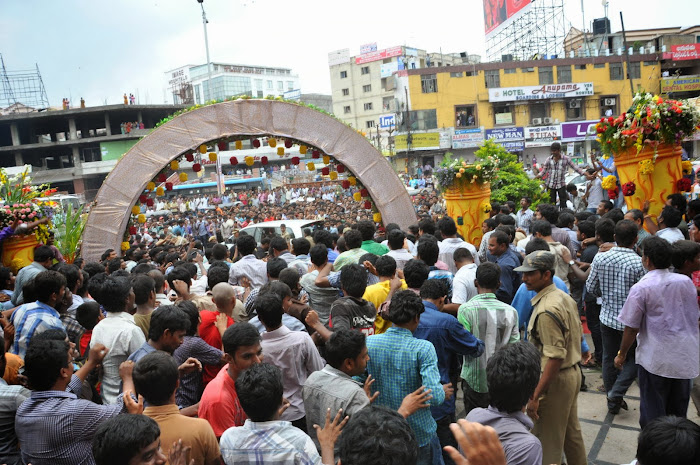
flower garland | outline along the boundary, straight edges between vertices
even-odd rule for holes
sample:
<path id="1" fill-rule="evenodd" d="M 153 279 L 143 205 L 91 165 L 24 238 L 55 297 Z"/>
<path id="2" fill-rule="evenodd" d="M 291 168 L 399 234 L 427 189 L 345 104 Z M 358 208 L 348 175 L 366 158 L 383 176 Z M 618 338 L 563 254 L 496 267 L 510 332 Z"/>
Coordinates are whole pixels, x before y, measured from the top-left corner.
<path id="1" fill-rule="evenodd" d="M 638 170 L 640 174 L 646 175 L 650 175 L 654 173 L 655 167 L 655 163 L 654 159 L 648 159 L 639 162 L 639 168 Z"/>
<path id="2" fill-rule="evenodd" d="M 609 190 L 614 189 L 617 185 L 617 178 L 613 175 L 607 175 L 603 180 L 601 184 L 602 189 Z"/>
<path id="3" fill-rule="evenodd" d="M 622 185 L 622 192 L 625 197 L 631 196 L 636 192 L 636 186 L 634 182 L 631 181 Z"/>

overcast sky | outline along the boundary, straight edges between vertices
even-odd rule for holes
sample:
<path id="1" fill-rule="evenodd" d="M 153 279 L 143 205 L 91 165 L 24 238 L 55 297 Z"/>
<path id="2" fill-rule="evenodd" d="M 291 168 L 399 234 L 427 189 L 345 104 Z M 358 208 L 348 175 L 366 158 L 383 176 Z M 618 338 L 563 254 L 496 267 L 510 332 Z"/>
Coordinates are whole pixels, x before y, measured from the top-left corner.
<path id="1" fill-rule="evenodd" d="M 51 105 L 60 106 L 62 97 L 70 97 L 74 106 L 84 96 L 88 106 L 121 103 L 124 92 L 137 94 L 141 103 L 163 103 L 165 99 L 165 71 L 187 64 L 206 63 L 200 5 L 194 0 L 22 0 L 0 0 L 0 51 L 8 70 L 29 69 L 38 63 Z M 379 49 L 404 44 L 434 52 L 462 52 L 485 55 L 482 2 L 478 0 L 400 0 L 351 0 L 204 0 L 208 18 L 209 47 L 212 61 L 254 65 L 289 67 L 299 74 L 303 93 L 330 93 L 327 53 L 348 47 L 353 55 L 359 54 L 360 45 L 377 41 Z M 622 6 L 626 29 L 681 26 L 685 27 L 700 23 L 696 0 L 669 0 L 662 3 L 649 0 L 627 1 L 611 0 L 609 11 L 613 33 L 620 30 L 619 10 Z M 566 0 L 567 26 L 582 27 L 580 1 Z M 604 14 L 599 0 L 585 0 L 587 22 Z"/>

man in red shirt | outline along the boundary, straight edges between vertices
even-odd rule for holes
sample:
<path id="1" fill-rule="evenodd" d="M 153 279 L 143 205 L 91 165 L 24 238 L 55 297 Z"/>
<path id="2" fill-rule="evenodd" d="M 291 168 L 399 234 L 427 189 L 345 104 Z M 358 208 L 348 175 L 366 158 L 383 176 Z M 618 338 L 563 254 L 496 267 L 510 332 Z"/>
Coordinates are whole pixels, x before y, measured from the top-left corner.
<path id="1" fill-rule="evenodd" d="M 227 283 L 220 283 L 215 285 L 212 291 L 212 300 L 217 307 L 217 311 L 203 310 L 200 313 L 200 318 L 199 335 L 204 341 L 213 347 L 223 350 L 222 343 L 222 336 L 228 327 L 234 323 L 232 316 L 236 303 L 236 299 L 235 292 L 232 286 Z M 205 365 L 203 372 L 203 382 L 205 386 L 216 377 L 222 366 L 210 365 Z"/>
<path id="2" fill-rule="evenodd" d="M 254 364 L 261 363 L 262 359 L 262 351 L 260 334 L 254 326 L 248 323 L 242 322 L 229 327 L 223 335 L 224 358 L 228 363 L 207 386 L 204 391 L 199 404 L 198 417 L 205 419 L 209 422 L 218 438 L 230 427 L 243 425 L 247 417 L 240 404 L 235 387 L 235 381 L 242 372 Z"/>

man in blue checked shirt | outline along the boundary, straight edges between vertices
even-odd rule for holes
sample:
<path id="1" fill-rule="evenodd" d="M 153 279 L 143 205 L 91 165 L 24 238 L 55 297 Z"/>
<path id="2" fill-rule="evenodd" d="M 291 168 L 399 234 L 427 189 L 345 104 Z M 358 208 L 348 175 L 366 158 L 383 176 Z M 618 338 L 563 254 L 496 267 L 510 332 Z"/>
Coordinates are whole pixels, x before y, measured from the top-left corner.
<path id="1" fill-rule="evenodd" d="M 457 368 L 462 356 L 476 358 L 483 354 L 485 347 L 484 342 L 478 339 L 463 327 L 461 323 L 452 315 L 442 312 L 447 294 L 447 287 L 443 280 L 427 279 L 420 288 L 420 294 L 426 311 L 421 316 L 419 324 L 413 335 L 417 338 L 426 340 L 432 343 L 436 350 L 441 383 L 455 385 L 459 375 Z M 455 397 L 453 396 L 437 407 L 431 407 L 431 413 L 437 424 L 437 434 L 442 447 L 449 446 L 457 448 L 457 442 L 449 427 L 451 423 L 456 423 L 455 410 Z M 447 453 L 443 451 L 443 459 L 447 465 L 454 465 L 453 461 Z"/>
<path id="2" fill-rule="evenodd" d="M 423 386 L 432 392 L 432 397 L 429 401 L 429 406 L 438 407 L 447 399 L 451 398 L 454 392 L 451 384 L 441 384 L 437 353 L 433 344 L 428 341 L 415 338 L 413 334 L 418 328 L 421 316 L 425 309 L 420 297 L 412 290 L 404 290 L 394 294 L 387 314 L 393 325 L 385 333 L 367 337 L 367 347 L 370 358 L 367 368 L 368 373 L 376 380 L 372 390 L 381 392 L 375 403 L 398 411 L 404 397 Z M 437 425 L 428 408 L 422 408 L 407 419 L 415 434 L 419 448 L 416 465 L 444 465 L 440 443 L 436 433 Z"/>

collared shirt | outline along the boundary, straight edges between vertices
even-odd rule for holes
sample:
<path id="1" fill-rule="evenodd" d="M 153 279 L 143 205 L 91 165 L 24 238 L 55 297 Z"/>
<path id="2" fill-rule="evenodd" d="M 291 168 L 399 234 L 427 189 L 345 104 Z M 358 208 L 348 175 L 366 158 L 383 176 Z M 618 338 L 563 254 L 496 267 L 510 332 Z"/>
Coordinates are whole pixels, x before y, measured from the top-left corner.
<path id="1" fill-rule="evenodd" d="M 641 246 L 644 239 L 651 236 L 652 235 L 648 232 L 643 228 L 643 227 L 639 229 L 637 237 L 637 248 L 639 249 Z"/>
<path id="2" fill-rule="evenodd" d="M 327 256 L 328 262 L 333 263 L 338 256 L 339 254 L 332 249 L 328 248 L 327 249 L 328 254 Z"/>
<path id="3" fill-rule="evenodd" d="M 222 360 L 223 352 L 217 348 L 211 346 L 204 341 L 201 337 L 195 336 L 185 336 L 182 344 L 173 352 L 173 357 L 178 365 L 182 364 L 190 357 L 194 357 L 202 363 L 203 367 L 208 366 L 214 366 L 219 368 Z M 199 400 L 203 391 L 202 373 L 197 371 L 180 376 L 180 384 L 176 392 L 176 404 L 182 408 L 196 404 Z"/>
<path id="4" fill-rule="evenodd" d="M 370 404 L 369 400 L 362 386 L 345 373 L 327 364 L 322 370 L 316 371 L 309 376 L 303 386 L 302 393 L 306 415 L 307 431 L 315 444 L 319 447 L 316 431 L 313 427 L 314 423 L 320 425 L 325 423 L 326 412 L 329 407 L 332 413 L 342 408 L 344 415 L 352 415 Z"/>
<path id="5" fill-rule="evenodd" d="M 157 406 L 149 406 L 144 409 L 143 415 L 150 417 L 157 422 L 160 429 L 160 440 L 163 453 L 167 456 L 173 444 L 181 439 L 183 446 L 191 448 L 187 460 L 193 460 L 196 465 L 203 465 L 213 463 L 221 456 L 217 439 L 212 428 L 205 419 L 193 418 L 181 415 L 177 405 L 172 404 Z"/>
<path id="6" fill-rule="evenodd" d="M 388 247 L 377 242 L 373 240 L 367 240 L 362 242 L 361 248 L 365 251 L 380 256 L 384 255 L 390 251 Z"/>
<path id="7" fill-rule="evenodd" d="M 528 338 L 535 346 L 541 354 L 541 369 L 544 369 L 549 358 L 562 359 L 561 369 L 570 368 L 581 361 L 581 350 L 582 328 L 577 305 L 571 297 L 551 284 L 538 292 L 531 302 L 534 308 L 533 314 L 528 325 Z M 565 332 L 552 316 L 545 312 L 553 313 L 564 326 Z"/>
<path id="8" fill-rule="evenodd" d="M 247 465 L 259 465 L 263 464 L 282 465 L 320 465 L 322 461 L 314 444 L 310 437 L 287 421 L 254 422 L 246 420 L 244 426 L 228 429 L 221 438 L 220 445 L 222 456 L 226 464 Z"/>
<path id="9" fill-rule="evenodd" d="M 425 312 L 421 314 L 419 324 L 414 333 L 415 338 L 423 339 L 432 343 L 436 351 L 441 384 L 451 383 L 450 374 L 451 367 L 459 365 L 457 357 L 464 357 L 464 359 L 471 360 L 482 355 L 484 351 L 484 343 L 463 327 L 455 317 L 449 314 L 441 312 L 433 303 L 423 300 Z M 435 407 L 431 407 L 431 414 L 437 421 L 448 415 L 455 413 L 455 395 L 450 398 L 446 399 L 442 405 Z"/>
<path id="10" fill-rule="evenodd" d="M 12 352 L 24 359 L 25 357 L 27 348 L 33 336 L 50 329 L 58 329 L 65 330 L 64 326 L 57 311 L 52 307 L 39 301 L 22 305 L 11 314 L 10 321 L 15 328 L 15 334 Z"/>
<path id="11" fill-rule="evenodd" d="M 626 326 L 640 329 L 637 338 L 638 346 L 635 353 L 635 362 L 651 373 L 667 378 L 682 379 L 692 379 L 698 376 L 700 338 L 698 328 L 698 318 L 697 291 L 690 278 L 682 274 L 672 273 L 667 269 L 651 270 L 636 284 L 631 289 L 628 297 L 618 317 L 619 322 Z"/>
<path id="12" fill-rule="evenodd" d="M 130 355 L 141 347 L 146 342 L 142 330 L 134 322 L 133 316 L 125 312 L 108 312 L 106 318 L 100 321 L 95 327 L 92 334 L 91 345 L 104 344 L 109 350 L 102 363 L 101 386 L 101 394 L 104 404 L 111 404 L 115 403 L 121 387 L 121 379 L 119 375 L 119 367 Z"/>
<path id="13" fill-rule="evenodd" d="M 240 404 L 235 387 L 235 382 L 228 373 L 228 365 L 225 365 L 211 382 L 205 388 L 199 403 L 198 413 L 198 417 L 207 420 L 213 429 L 216 436 L 219 437 L 229 428 L 242 425 L 247 417 Z"/>
<path id="14" fill-rule="evenodd" d="M 604 193 L 602 187 L 602 180 L 597 176 L 593 180 L 588 182 L 589 188 L 588 187 L 587 201 L 589 208 L 597 208 L 600 202 L 604 200 Z"/>
<path id="15" fill-rule="evenodd" d="M 526 284 L 522 283 L 517 292 L 511 304 L 512 307 L 515 308 L 518 314 L 518 325 L 520 330 L 527 330 L 528 325 L 533 309 L 531 299 L 536 296 L 536 292 L 527 289 Z M 569 290 L 565 283 L 558 277 L 554 276 L 553 278 L 553 282 L 557 288 L 568 294 L 569 294 Z M 524 339 L 527 340 L 527 332 L 525 332 Z"/>
<path id="16" fill-rule="evenodd" d="M 476 276 L 477 265 L 474 262 L 463 266 L 455 273 L 453 280 L 453 288 L 452 303 L 462 304 L 467 302 L 472 298 L 477 295 L 478 292 L 474 283 Z"/>
<path id="17" fill-rule="evenodd" d="M 488 249 L 488 242 L 490 237 L 493 233 L 493 231 L 487 231 L 482 238 L 479 249 L 478 254 L 480 261 L 483 262 L 487 261 Z"/>
<path id="18" fill-rule="evenodd" d="M 473 245 L 456 237 L 454 238 L 447 238 L 440 242 L 439 243 L 439 251 L 438 260 L 442 261 L 447 264 L 449 271 L 454 274 L 457 270 L 453 257 L 454 251 L 460 248 L 465 248 L 470 251 L 476 265 L 478 266 L 480 262 L 477 250 Z"/>
<path id="19" fill-rule="evenodd" d="M 125 411 L 122 395 L 116 397 L 114 405 L 101 405 L 82 399 L 78 399 L 74 393 L 82 390 L 82 382 L 74 374 L 66 391 L 33 391 L 30 398 L 18 408 L 15 424 L 17 436 L 22 448 L 22 460 L 33 465 L 62 465 L 95 464 L 92 453 L 92 439 L 99 425 L 103 422 Z"/>
<path id="20" fill-rule="evenodd" d="M 680 240 L 684 240 L 685 238 L 683 234 L 679 228 L 675 227 L 672 228 L 668 227 L 658 231 L 655 236 L 665 239 L 668 243 L 673 243 Z"/>
<path id="21" fill-rule="evenodd" d="M 21 464 L 20 459 L 20 452 L 19 445 L 15 431 L 15 418 L 17 410 L 23 402 L 31 396 L 31 391 L 20 385 L 8 385 L 4 379 L 0 378 L 0 462 L 4 464 L 11 465 Z"/>
<path id="22" fill-rule="evenodd" d="M 310 265 L 311 265 L 310 258 L 308 254 L 301 254 L 296 256 L 294 260 L 288 264 L 288 267 L 296 269 L 300 274 L 301 277 L 307 273 Z"/>
<path id="23" fill-rule="evenodd" d="M 501 271 L 501 278 L 500 276 L 501 285 L 497 292 L 497 295 L 499 299 L 507 303 L 511 303 L 515 293 L 521 283 L 521 274 L 513 269 L 520 267 L 520 261 L 515 252 L 514 253 L 509 247 L 504 253 L 496 257 L 491 256 L 489 260 L 496 263 L 499 267 Z"/>
<path id="24" fill-rule="evenodd" d="M 78 345 L 83 333 L 86 331 L 77 321 L 74 315 L 68 313 L 60 314 L 60 319 L 64 327 L 70 341 L 77 345 Z"/>
<path id="25" fill-rule="evenodd" d="M 407 250 L 402 248 L 401 249 L 391 250 L 385 255 L 391 256 L 396 262 L 397 270 L 402 270 L 407 262 L 415 257 Z"/>
<path id="26" fill-rule="evenodd" d="M 294 421 L 305 416 L 301 389 L 310 374 L 323 368 L 324 364 L 312 339 L 306 332 L 292 331 L 284 325 L 276 329 L 262 334 L 261 346 L 265 355 L 265 362 L 273 364 L 281 369 L 284 389 L 284 397 L 289 400 L 290 406 L 280 417 L 285 420 Z"/>
<path id="27" fill-rule="evenodd" d="M 351 249 L 339 254 L 334 263 L 334 270 L 339 271 L 345 266 L 349 264 L 355 264 L 359 262 L 360 257 L 361 257 L 368 252 L 361 247 L 359 248 Z"/>
<path id="28" fill-rule="evenodd" d="M 506 463 L 510 465 L 533 465 L 542 463 L 542 446 L 540 440 L 530 432 L 534 425 L 533 421 L 522 411 L 518 411 L 511 413 L 501 411 L 490 405 L 487 409 L 479 408 L 473 409 L 466 417 L 467 421 L 479 423 L 494 428 L 499 437 L 506 457 Z"/>
<path id="29" fill-rule="evenodd" d="M 243 257 L 231 265 L 229 273 L 229 284 L 236 285 L 240 285 L 240 278 L 244 277 L 248 278 L 251 284 L 252 288 L 259 288 L 268 282 L 267 269 L 266 263 L 257 259 L 254 254 L 250 254 Z"/>
<path id="30" fill-rule="evenodd" d="M 387 299 L 391 286 L 391 280 L 386 280 L 367 287 L 363 296 L 363 299 L 371 303 L 375 309 L 379 309 L 380 305 Z M 376 318 L 374 322 L 374 334 L 380 334 L 386 331 L 391 326 L 391 322 L 382 318 L 379 314 L 378 316 L 375 311 Z M 401 280 L 401 290 L 408 289 L 405 281 Z"/>
<path id="31" fill-rule="evenodd" d="M 156 351 L 157 350 L 146 341 L 141 347 L 131 354 L 129 356 L 127 359 L 136 363 L 142 358 L 147 355 Z"/>
<path id="32" fill-rule="evenodd" d="M 405 396 L 415 391 L 422 386 L 432 390 L 432 398 L 427 402 L 435 408 L 445 402 L 445 395 L 440 379 L 436 350 L 432 343 L 415 337 L 408 329 L 392 326 L 384 333 L 368 337 L 366 343 L 370 359 L 367 365 L 367 371 L 376 381 L 372 387 L 373 392 L 381 392 L 374 404 L 385 406 L 393 410 L 398 410 Z M 428 409 L 420 409 L 407 419 L 416 436 L 419 447 L 426 446 L 435 435 L 437 425 Z"/>
<path id="33" fill-rule="evenodd" d="M 516 226 L 524 230 L 528 235 L 530 232 L 530 227 L 534 216 L 534 212 L 529 208 L 524 211 L 521 209 L 516 212 Z"/>
<path id="34" fill-rule="evenodd" d="M 317 269 L 304 275 L 300 280 L 300 284 L 307 293 L 309 297 L 309 306 L 315 310 L 319 314 L 319 319 L 323 324 L 327 326 L 329 320 L 331 307 L 334 301 L 339 297 L 338 292 L 335 288 L 319 287 L 314 283 L 319 273 Z"/>
<path id="35" fill-rule="evenodd" d="M 569 157 L 565 155 L 560 155 L 560 159 L 557 161 L 550 155 L 543 164 L 542 169 L 542 175 L 548 174 L 549 175 L 544 182 L 546 188 L 551 189 L 558 189 L 566 185 L 565 178 L 569 167 L 570 167 L 579 174 L 584 174 L 583 170 L 573 163 Z"/>
<path id="36" fill-rule="evenodd" d="M 16 306 L 24 303 L 23 286 L 34 278 L 38 273 L 48 270 L 37 262 L 33 262 L 20 270 L 17 274 L 15 281 L 15 288 L 14 293 L 11 299 L 12 304 Z"/>
<path id="37" fill-rule="evenodd" d="M 517 312 L 513 307 L 498 300 L 493 293 L 478 294 L 468 302 L 460 306 L 458 312 L 458 319 L 465 329 L 484 342 L 485 350 L 478 358 L 470 357 L 464 357 L 464 362 L 462 367 L 461 378 L 465 380 L 474 391 L 482 393 L 488 392 L 488 387 L 486 381 L 486 366 L 488 361 L 497 349 L 509 343 L 517 342 L 520 338 L 518 327 L 518 317 Z"/>
<path id="38" fill-rule="evenodd" d="M 292 331 L 298 331 L 307 332 L 306 326 L 298 319 L 285 312 L 282 316 L 282 324 Z M 251 319 L 247 322 L 252 325 L 258 330 L 261 335 L 267 330 L 257 315 Z"/>
<path id="39" fill-rule="evenodd" d="M 614 247 L 607 252 L 597 254 L 591 264 L 591 270 L 586 283 L 586 291 L 602 298 L 600 317 L 600 322 L 610 328 L 620 331 L 624 330 L 624 326 L 617 319 L 631 288 L 644 276 L 645 272 L 641 259 L 631 248 Z"/>

